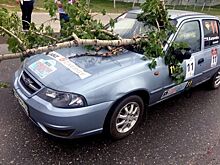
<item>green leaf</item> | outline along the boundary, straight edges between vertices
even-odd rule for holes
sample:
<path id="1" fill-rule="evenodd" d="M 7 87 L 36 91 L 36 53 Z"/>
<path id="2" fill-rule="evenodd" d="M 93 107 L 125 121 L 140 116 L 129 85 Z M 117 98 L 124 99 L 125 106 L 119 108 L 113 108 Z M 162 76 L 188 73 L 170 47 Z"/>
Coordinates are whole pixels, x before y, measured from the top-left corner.
<path id="1" fill-rule="evenodd" d="M 104 9 L 101 11 L 102 15 L 106 15 L 106 10 Z"/>
<path id="2" fill-rule="evenodd" d="M 9 86 L 9 84 L 5 82 L 0 82 L 0 88 L 8 88 Z"/>

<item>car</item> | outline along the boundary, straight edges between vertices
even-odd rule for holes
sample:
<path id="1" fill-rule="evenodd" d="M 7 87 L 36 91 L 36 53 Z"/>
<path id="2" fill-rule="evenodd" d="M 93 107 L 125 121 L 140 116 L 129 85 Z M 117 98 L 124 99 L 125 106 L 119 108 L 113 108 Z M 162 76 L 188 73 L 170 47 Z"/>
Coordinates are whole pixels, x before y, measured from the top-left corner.
<path id="1" fill-rule="evenodd" d="M 166 65 L 164 58 L 160 57 L 156 59 L 158 65 L 153 69 L 149 69 L 150 60 L 143 60 L 143 53 L 130 50 L 129 48 L 118 55 L 110 57 L 88 56 L 75 57 L 76 54 L 84 54 L 88 51 L 82 47 L 74 47 L 62 49 L 45 54 L 39 54 L 26 59 L 16 72 L 13 81 L 14 93 L 24 111 L 31 120 L 46 133 L 60 138 L 71 139 L 104 132 L 114 139 L 121 139 L 132 133 L 138 127 L 145 115 L 145 113 L 149 107 L 183 92 L 204 82 L 207 82 L 211 88 L 216 89 L 220 86 L 220 58 L 219 60 L 220 44 L 219 31 L 220 25 L 217 17 L 200 13 L 175 10 L 167 10 L 170 16 L 170 20 L 177 28 L 176 32 L 168 36 L 168 40 L 164 44 L 164 51 L 168 50 L 173 42 L 186 42 L 192 48 L 188 58 L 183 59 L 182 65 L 185 78 L 183 82 L 179 84 L 175 83 L 172 78 L 173 66 Z M 141 35 L 146 29 L 143 23 L 137 21 L 137 15 L 142 12 L 139 8 L 127 12 L 116 18 L 114 32 L 119 34 L 123 38 L 130 38 L 134 36 Z"/>

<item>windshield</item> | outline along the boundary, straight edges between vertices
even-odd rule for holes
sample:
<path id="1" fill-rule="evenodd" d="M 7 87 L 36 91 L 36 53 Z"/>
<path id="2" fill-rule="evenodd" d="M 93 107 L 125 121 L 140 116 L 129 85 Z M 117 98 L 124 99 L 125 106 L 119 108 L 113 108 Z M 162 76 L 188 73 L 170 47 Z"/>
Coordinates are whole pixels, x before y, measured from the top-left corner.
<path id="1" fill-rule="evenodd" d="M 138 19 L 125 18 L 123 19 L 122 19 L 115 23 L 115 25 L 113 31 L 114 33 L 119 34 L 120 37 L 125 38 L 131 38 L 142 34 L 147 31 L 146 30 L 146 29 L 143 23 L 138 21 L 136 20 Z"/>
<path id="2" fill-rule="evenodd" d="M 136 36 L 138 36 L 144 33 L 147 29 L 142 22 L 140 22 L 136 19 L 137 15 L 138 14 L 126 13 L 117 18 L 113 30 L 114 33 L 119 35 L 120 37 L 125 38 L 132 38 Z M 109 30 L 111 29 L 109 28 L 108 28 Z"/>
<path id="3" fill-rule="evenodd" d="M 116 19 L 116 22 L 113 28 L 113 32 L 116 34 L 117 34 L 122 38 L 132 38 L 134 37 L 143 35 L 145 32 L 149 30 L 148 26 L 144 25 L 144 23 L 138 21 L 137 18 L 137 14 L 135 13 L 126 13 L 124 14 L 123 14 Z M 175 19 L 170 19 L 171 24 L 174 26 L 178 23 L 177 22 Z M 108 25 L 108 30 L 112 30 L 111 29 Z"/>

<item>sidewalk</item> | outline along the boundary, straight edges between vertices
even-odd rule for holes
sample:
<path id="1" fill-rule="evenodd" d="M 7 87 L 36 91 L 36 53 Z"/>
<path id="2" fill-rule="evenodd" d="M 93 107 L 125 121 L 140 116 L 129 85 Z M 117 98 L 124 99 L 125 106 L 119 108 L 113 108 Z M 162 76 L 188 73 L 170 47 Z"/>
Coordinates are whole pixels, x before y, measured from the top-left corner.
<path id="1" fill-rule="evenodd" d="M 59 14 L 57 13 L 56 17 L 59 19 L 55 21 L 53 19 L 52 21 L 48 13 L 41 13 L 35 12 L 33 13 L 32 14 L 32 22 L 39 26 L 40 26 L 43 22 L 45 26 L 46 26 L 50 25 L 54 30 L 55 33 L 57 33 L 61 30 L 60 29 Z M 120 15 L 120 13 L 108 13 L 107 15 L 103 16 L 102 14 L 98 13 L 94 13 L 91 15 L 93 15 L 95 19 L 100 20 L 103 24 L 107 24 L 109 22 L 110 18 L 114 18 L 113 19 Z M 7 39 L 0 36 L 0 47 L 1 45 L 1 44 L 5 44 Z M 18 12 L 18 14 L 21 18 L 21 12 Z M 1 46 L 0 48 L 0 53 L 1 51 Z"/>
<path id="2" fill-rule="evenodd" d="M 32 14 L 32 22 L 39 26 L 40 26 L 43 22 L 45 26 L 46 26 L 50 25 L 54 30 L 55 33 L 58 33 L 60 30 L 59 14 L 57 12 L 57 16 L 58 20 L 55 21 L 51 19 L 48 13 L 39 13 L 35 12 L 33 13 Z M 91 15 L 93 15 L 95 19 L 100 20 L 103 24 L 107 24 L 109 22 L 110 18 L 115 18 L 121 14 L 119 13 L 110 13 L 104 16 L 102 14 L 98 13 L 94 13 Z M 0 53 L 6 53 L 7 51 L 6 49 L 7 45 L 5 44 L 7 39 L 0 36 Z M 18 12 L 18 14 L 21 18 L 21 12 Z"/>
<path id="3" fill-rule="evenodd" d="M 60 25 L 59 20 L 53 21 L 55 20 L 50 21 L 52 20 L 49 19 L 51 19 L 48 13 L 38 13 L 34 12 L 33 14 L 32 12 L 32 22 L 36 23 L 37 25 L 41 25 L 43 23 L 46 25 L 44 26 L 49 25 L 53 28 L 55 32 L 59 32 L 60 30 Z M 119 13 L 109 13 L 108 15 L 102 16 L 104 15 L 97 13 L 95 13 L 93 14 L 95 19 L 100 20 L 103 24 L 107 24 L 109 22 L 110 18 L 115 18 L 119 15 L 121 14 Z M 20 12 L 18 14 L 21 18 L 21 12 Z M 59 16 L 57 12 L 57 18 L 59 19 Z"/>

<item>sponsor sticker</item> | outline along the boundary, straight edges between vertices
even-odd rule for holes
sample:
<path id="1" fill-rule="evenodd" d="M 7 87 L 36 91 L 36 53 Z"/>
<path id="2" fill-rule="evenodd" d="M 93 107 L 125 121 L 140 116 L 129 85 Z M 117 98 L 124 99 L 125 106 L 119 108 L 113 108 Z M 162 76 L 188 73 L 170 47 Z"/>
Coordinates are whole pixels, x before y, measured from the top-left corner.
<path id="1" fill-rule="evenodd" d="M 90 76 L 91 76 L 91 74 L 85 71 L 77 65 L 69 60 L 70 59 L 66 58 L 60 54 L 56 52 L 50 52 L 52 53 L 47 54 L 51 57 L 62 64 L 63 65 L 74 73 L 78 75 L 81 79 L 84 79 Z"/>
<path id="2" fill-rule="evenodd" d="M 33 63 L 29 66 L 29 70 L 30 69 L 37 75 L 42 79 L 46 77 L 52 73 L 57 69 L 55 66 L 56 65 L 56 61 L 52 60 L 47 60 L 41 59 Z"/>
<path id="3" fill-rule="evenodd" d="M 172 95 L 185 89 L 188 83 L 188 81 L 183 83 L 182 83 L 171 88 L 167 90 L 165 90 L 161 97 L 161 99 L 165 98 Z"/>
<path id="4" fill-rule="evenodd" d="M 190 88 L 192 86 L 193 82 L 194 81 L 190 80 L 187 82 L 187 84 L 185 88 Z"/>

